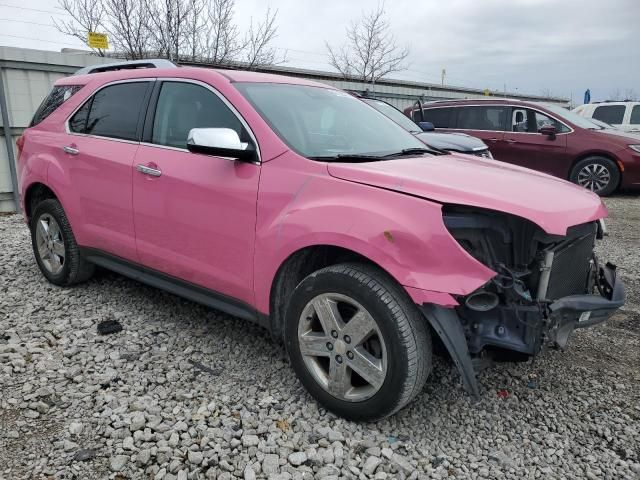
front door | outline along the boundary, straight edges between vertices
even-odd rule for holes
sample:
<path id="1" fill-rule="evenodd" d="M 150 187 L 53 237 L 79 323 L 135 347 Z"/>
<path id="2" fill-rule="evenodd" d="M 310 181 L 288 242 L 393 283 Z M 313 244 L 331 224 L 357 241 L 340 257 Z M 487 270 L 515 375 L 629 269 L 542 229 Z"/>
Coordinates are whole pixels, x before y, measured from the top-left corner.
<path id="1" fill-rule="evenodd" d="M 160 84 L 151 105 L 152 112 L 147 120 L 153 126 L 136 154 L 133 187 L 134 218 L 138 253 L 143 265 L 171 276 L 226 295 L 253 305 L 253 262 L 256 216 L 256 204 L 260 169 L 259 165 L 213 156 L 189 152 L 186 148 L 188 133 L 194 127 L 233 128 L 245 142 L 248 133 L 236 113 L 231 110 L 214 90 L 201 84 L 167 79 Z"/>
<path id="2" fill-rule="evenodd" d="M 553 175 L 564 177 L 566 173 L 568 160 L 566 151 L 567 143 L 567 136 L 571 130 L 567 126 L 543 113 L 529 108 L 512 107 L 510 127 L 504 137 L 504 152 L 501 160 Z M 539 133 L 540 127 L 551 125 L 556 127 L 556 136 L 550 136 Z"/>

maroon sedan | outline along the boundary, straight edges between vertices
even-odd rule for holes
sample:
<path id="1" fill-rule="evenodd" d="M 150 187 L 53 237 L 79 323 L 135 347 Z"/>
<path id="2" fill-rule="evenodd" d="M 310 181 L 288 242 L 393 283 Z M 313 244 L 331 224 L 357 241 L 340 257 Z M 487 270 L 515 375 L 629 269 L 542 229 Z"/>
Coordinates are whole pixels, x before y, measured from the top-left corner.
<path id="1" fill-rule="evenodd" d="M 438 129 L 446 131 L 463 132 L 479 138 L 488 144 L 493 156 L 498 160 L 523 166 L 569 180 L 604 196 L 610 194 L 619 188 L 640 188 L 640 136 L 602 127 L 559 106 L 545 103 L 526 102 L 509 99 L 487 99 L 483 100 L 438 101 L 406 108 L 405 113 L 416 121 L 430 121 Z"/>

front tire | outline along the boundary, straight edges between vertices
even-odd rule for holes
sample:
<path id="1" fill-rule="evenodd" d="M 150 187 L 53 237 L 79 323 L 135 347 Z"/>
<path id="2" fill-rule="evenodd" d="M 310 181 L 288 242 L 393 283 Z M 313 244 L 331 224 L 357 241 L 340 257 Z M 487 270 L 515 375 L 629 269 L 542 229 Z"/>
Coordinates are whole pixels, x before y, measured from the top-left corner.
<path id="1" fill-rule="evenodd" d="M 620 171 L 615 162 L 608 158 L 597 156 L 593 156 L 584 159 L 576 163 L 571 172 L 570 181 L 588 189 L 601 196 L 607 196 L 613 193 L 616 189 L 620 181 Z"/>
<path id="2" fill-rule="evenodd" d="M 56 199 L 47 199 L 36 205 L 30 221 L 30 227 L 33 251 L 39 268 L 48 281 L 59 286 L 67 286 L 84 281 L 91 277 L 94 271 L 94 266 L 81 257 L 79 249 L 67 218 L 61 205 Z"/>
<path id="3" fill-rule="evenodd" d="M 424 319 L 404 290 L 384 272 L 374 267 L 358 264 L 341 264 L 322 269 L 306 277 L 293 292 L 285 317 L 285 342 L 293 368 L 302 383 L 315 399 L 329 410 L 350 420 L 375 420 L 391 415 L 405 406 L 421 391 L 431 370 L 432 348 L 430 334 Z"/>

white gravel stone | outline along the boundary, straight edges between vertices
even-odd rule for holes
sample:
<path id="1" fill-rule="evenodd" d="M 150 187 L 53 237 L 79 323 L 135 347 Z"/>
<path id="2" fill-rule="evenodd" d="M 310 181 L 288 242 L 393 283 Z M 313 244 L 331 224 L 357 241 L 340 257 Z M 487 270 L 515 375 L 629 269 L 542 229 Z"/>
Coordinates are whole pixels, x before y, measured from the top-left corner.
<path id="1" fill-rule="evenodd" d="M 434 356 L 433 373 L 416 400 L 392 418 L 373 423 L 353 423 L 329 414 L 305 393 L 294 376 L 281 346 L 260 328 L 224 314 L 160 292 L 114 274 L 104 273 L 77 288 L 54 288 L 43 279 L 33 260 L 28 232 L 20 216 L 0 217 L 0 386 L 0 478 L 22 479 L 74 477 L 91 480 L 113 477 L 175 480 L 257 478 L 376 480 L 479 478 L 554 480 L 587 478 L 640 479 L 637 393 L 640 389 L 640 266 L 638 228 L 639 196 L 622 195 L 604 199 L 611 211 L 610 234 L 598 247 L 601 258 L 615 262 L 628 289 L 626 307 L 603 326 L 574 331 L 565 352 L 549 350 L 531 363 L 502 363 L 481 373 L 481 397 L 476 401 L 463 392 L 455 366 Z M 97 335 L 98 322 L 117 319 L 125 329 L 114 335 Z M 505 399 L 497 396 L 501 389 L 509 393 Z"/>
<path id="2" fill-rule="evenodd" d="M 288 458 L 290 464 L 295 466 L 299 466 L 303 464 L 303 463 L 307 461 L 307 457 L 305 452 L 294 452 L 289 455 Z"/>

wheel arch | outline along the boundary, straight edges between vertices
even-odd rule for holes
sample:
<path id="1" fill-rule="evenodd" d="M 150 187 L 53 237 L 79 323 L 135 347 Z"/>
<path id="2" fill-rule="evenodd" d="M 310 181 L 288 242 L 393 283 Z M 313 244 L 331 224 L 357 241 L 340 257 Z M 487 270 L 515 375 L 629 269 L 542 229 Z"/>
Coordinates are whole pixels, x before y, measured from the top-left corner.
<path id="1" fill-rule="evenodd" d="M 305 277 L 322 268 L 346 262 L 354 262 L 366 264 L 376 267 L 393 279 L 392 275 L 379 265 L 365 256 L 353 250 L 335 245 L 323 244 L 317 244 L 304 247 L 292 252 L 281 264 L 277 270 L 270 289 L 270 321 L 272 335 L 278 339 L 282 339 L 284 322 L 284 314 L 291 295 L 296 287 Z"/>
<path id="2" fill-rule="evenodd" d="M 619 177 L 618 185 L 616 185 L 616 190 L 622 184 L 623 180 L 624 171 L 624 167 L 619 159 L 614 155 L 607 151 L 599 150 L 591 150 L 593 151 L 583 152 L 576 157 L 573 161 L 568 171 L 566 179 L 570 181 L 574 169 L 577 164 L 581 161 L 590 157 L 601 157 L 606 158 L 614 162 L 618 169 L 620 178 Z"/>
<path id="3" fill-rule="evenodd" d="M 32 213 L 37 204 L 46 199 L 55 199 L 60 201 L 58 197 L 52 189 L 44 183 L 38 182 L 34 182 L 28 186 L 24 196 L 24 203 L 25 213 L 27 221 L 30 221 Z"/>

